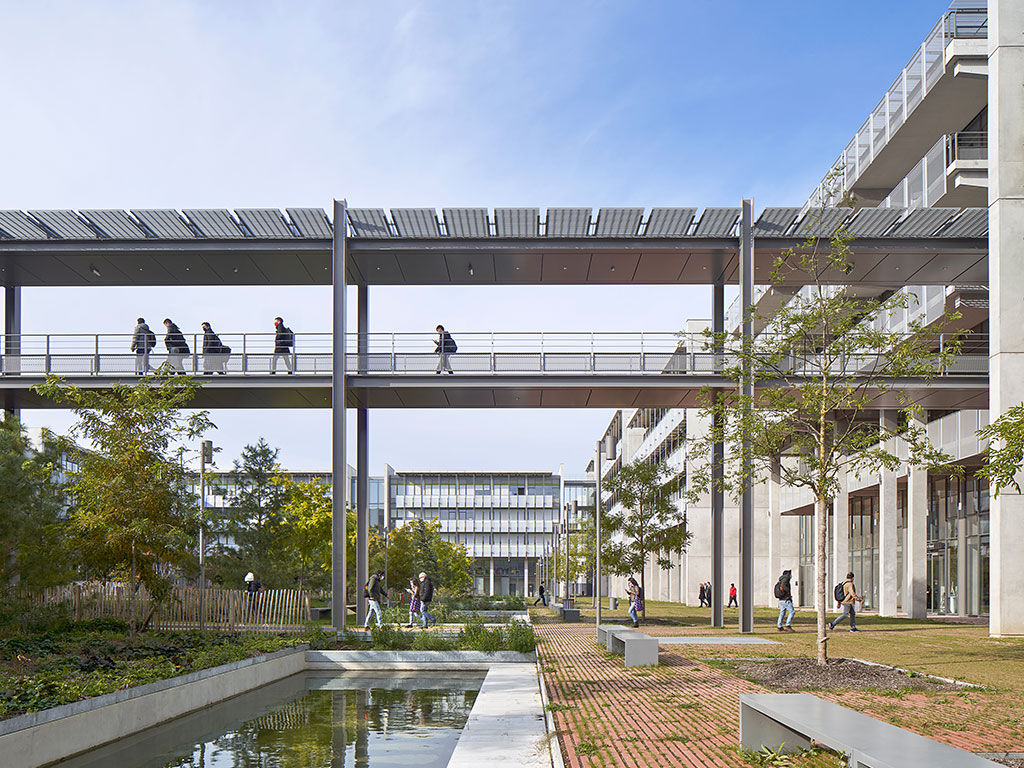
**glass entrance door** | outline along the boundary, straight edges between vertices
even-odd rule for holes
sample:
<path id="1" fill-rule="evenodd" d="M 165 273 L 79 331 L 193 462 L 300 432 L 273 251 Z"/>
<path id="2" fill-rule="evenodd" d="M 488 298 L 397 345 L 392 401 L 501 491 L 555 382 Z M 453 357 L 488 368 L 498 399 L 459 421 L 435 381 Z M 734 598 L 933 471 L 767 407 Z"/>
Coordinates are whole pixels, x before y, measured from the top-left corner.
<path id="1" fill-rule="evenodd" d="M 926 604 L 929 611 L 946 614 L 947 588 L 946 555 L 944 550 L 929 552 L 928 559 L 926 597 Z"/>

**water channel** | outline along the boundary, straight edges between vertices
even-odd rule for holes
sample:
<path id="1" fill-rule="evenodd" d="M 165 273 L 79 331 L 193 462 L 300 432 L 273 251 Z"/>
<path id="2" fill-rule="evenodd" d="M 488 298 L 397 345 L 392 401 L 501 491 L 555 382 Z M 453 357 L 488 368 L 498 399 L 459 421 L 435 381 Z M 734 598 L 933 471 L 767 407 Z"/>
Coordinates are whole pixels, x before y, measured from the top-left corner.
<path id="1" fill-rule="evenodd" d="M 343 768 L 442 767 L 447 764 L 482 684 L 483 673 L 459 675 L 447 673 L 396 674 L 387 676 L 350 674 L 328 678 L 313 673 L 296 675 L 59 763 L 60 768 Z"/>

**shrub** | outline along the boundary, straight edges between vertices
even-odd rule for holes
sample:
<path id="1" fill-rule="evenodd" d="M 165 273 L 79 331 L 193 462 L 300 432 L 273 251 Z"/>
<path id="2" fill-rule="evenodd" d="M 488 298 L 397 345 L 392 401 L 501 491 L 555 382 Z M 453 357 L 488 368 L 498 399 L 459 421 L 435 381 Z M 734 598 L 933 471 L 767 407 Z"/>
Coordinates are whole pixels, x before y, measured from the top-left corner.
<path id="1" fill-rule="evenodd" d="M 455 644 L 450 640 L 435 633 L 422 633 L 415 636 L 412 645 L 412 650 L 431 651 L 444 651 L 453 650 Z"/>
<path id="2" fill-rule="evenodd" d="M 511 622 L 505 630 L 505 645 L 507 650 L 525 653 L 531 653 L 535 651 L 536 647 L 536 639 L 532 627 L 529 623 L 515 620 Z"/>
<path id="3" fill-rule="evenodd" d="M 503 644 L 503 631 L 499 628 L 492 629 L 485 627 L 483 621 L 477 617 L 466 622 L 460 634 L 459 639 L 462 645 L 471 650 L 490 652 L 494 652 L 501 649 Z"/>
<path id="4" fill-rule="evenodd" d="M 411 637 L 400 630 L 388 624 L 372 627 L 371 632 L 372 644 L 375 649 L 390 650 L 403 650 L 408 649 L 411 645 Z"/>

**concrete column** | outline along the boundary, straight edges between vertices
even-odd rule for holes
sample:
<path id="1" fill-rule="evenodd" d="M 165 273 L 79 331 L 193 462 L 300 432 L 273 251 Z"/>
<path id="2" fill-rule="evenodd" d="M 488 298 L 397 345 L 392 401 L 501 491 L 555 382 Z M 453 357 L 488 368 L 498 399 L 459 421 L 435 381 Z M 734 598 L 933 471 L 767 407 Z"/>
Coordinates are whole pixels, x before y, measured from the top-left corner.
<path id="1" fill-rule="evenodd" d="M 492 556 L 489 561 L 490 567 L 489 590 L 489 596 L 494 596 L 495 592 L 494 590 L 495 574 L 494 563 L 494 559 Z"/>
<path id="2" fill-rule="evenodd" d="M 1024 293 L 1024 251 L 1020 248 L 1024 237 L 1024 101 L 1020 89 L 1024 78 L 1024 5 L 1018 0 L 989 0 L 988 23 L 989 217 L 990 419 L 994 421 L 1024 398 L 1024 334 L 1020 334 L 1024 313 L 1020 298 Z M 1024 635 L 1024 559 L 1019 555 L 1024 546 L 1024 497 L 1011 486 L 992 496 L 990 510 L 990 633 L 995 636 Z"/>
<path id="3" fill-rule="evenodd" d="M 967 587 L 967 540 L 966 519 L 961 517 L 957 521 L 958 558 L 957 563 L 957 614 L 963 616 L 968 616 L 967 605 L 968 600 Z M 963 511 L 963 490 L 961 485 L 961 514 Z"/>
<path id="4" fill-rule="evenodd" d="M 905 532 L 904 553 L 905 574 L 904 583 L 904 609 L 909 618 L 924 618 L 926 614 L 927 548 L 927 470 L 910 467 L 908 471 L 907 486 L 907 528 Z"/>
<path id="5" fill-rule="evenodd" d="M 884 469 L 880 470 L 879 489 L 879 601 L 878 610 L 880 616 L 895 616 L 897 612 L 898 562 L 897 563 L 898 527 L 899 516 L 897 479 L 895 472 Z M 891 434 L 896 428 L 897 414 L 892 411 L 881 411 L 880 416 L 880 425 L 883 430 Z M 888 450 L 895 453 L 895 439 L 889 441 Z"/>
<path id="6" fill-rule="evenodd" d="M 740 459 L 742 474 L 746 481 L 740 497 L 740 574 L 738 582 L 739 602 L 739 632 L 753 633 L 753 608 L 754 604 L 753 575 L 754 550 L 753 545 L 753 515 L 752 460 L 749 440 L 744 436 Z M 744 344 L 751 343 L 753 336 L 750 308 L 754 305 L 753 285 L 754 246 L 753 231 L 753 200 L 742 200 L 740 224 L 739 263 L 740 302 L 743 315 L 741 326 Z M 753 397 L 753 383 L 748 370 L 744 375 L 741 385 L 741 394 L 748 398 Z"/>
<path id="7" fill-rule="evenodd" d="M 367 603 L 363 588 L 368 578 L 368 529 L 369 525 L 368 502 L 369 453 L 368 424 L 368 410 L 360 406 L 357 410 L 357 468 L 356 491 L 357 533 L 356 551 L 357 563 L 356 568 L 357 622 L 362 624 L 366 618 Z M 368 344 L 368 285 L 359 285 L 357 289 L 357 347 L 359 372 L 365 372 L 367 366 Z"/>
<path id="8" fill-rule="evenodd" d="M 781 459 L 777 457 L 773 460 L 770 473 L 768 487 L 768 546 L 769 578 L 776 581 L 785 567 L 796 571 L 795 564 L 789 562 L 783 567 L 781 553 L 782 544 L 781 535 Z"/>
<path id="9" fill-rule="evenodd" d="M 849 544 L 849 481 L 846 472 L 841 472 L 839 478 L 840 487 L 833 502 L 832 529 L 832 553 L 833 573 L 827 584 L 831 588 L 836 583 L 844 578 L 850 567 Z M 863 575 L 857 574 L 859 578 L 864 581 Z"/>
<path id="10" fill-rule="evenodd" d="M 529 596 L 530 578 L 530 567 L 528 558 L 524 558 L 524 576 L 523 595 L 524 599 Z"/>
<path id="11" fill-rule="evenodd" d="M 334 226 L 332 254 L 332 332 L 333 374 L 332 379 L 332 622 L 335 628 L 344 629 L 347 615 L 346 574 L 346 514 L 348 491 L 346 452 L 346 392 L 345 369 L 346 304 L 347 274 L 346 253 L 347 205 L 344 200 L 334 200 Z"/>

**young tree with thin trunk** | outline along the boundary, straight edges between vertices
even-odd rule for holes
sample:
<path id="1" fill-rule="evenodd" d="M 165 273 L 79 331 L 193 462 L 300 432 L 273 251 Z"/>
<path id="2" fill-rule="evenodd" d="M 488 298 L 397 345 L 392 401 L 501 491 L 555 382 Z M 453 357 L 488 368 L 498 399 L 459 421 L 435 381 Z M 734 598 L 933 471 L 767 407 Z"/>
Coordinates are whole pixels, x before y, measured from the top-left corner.
<path id="1" fill-rule="evenodd" d="M 781 484 L 810 491 L 814 501 L 816 520 L 817 659 L 821 665 L 827 663 L 826 610 L 834 600 L 826 582 L 828 514 L 845 473 L 858 474 L 897 469 L 902 465 L 948 470 L 949 457 L 932 446 L 920 421 L 922 410 L 905 396 L 903 388 L 909 383 L 919 384 L 937 375 L 958 354 L 962 334 L 956 330 L 941 336 L 934 325 L 926 329 L 920 320 L 911 320 L 901 332 L 887 330 L 889 316 L 916 308 L 917 297 L 904 290 L 868 296 L 834 283 L 853 269 L 851 238 L 842 230 L 828 240 L 813 237 L 776 259 L 771 277 L 772 284 L 805 285 L 790 301 L 769 315 L 759 316 L 753 307 L 743 308 L 747 317 L 763 321 L 764 330 L 748 342 L 731 334 L 707 334 L 706 351 L 722 351 L 725 375 L 738 384 L 748 375 L 754 384 L 754 397 L 744 397 L 739 389 L 704 393 L 702 416 L 723 426 L 688 440 L 688 493 L 693 500 L 714 488 L 712 448 L 718 440 L 726 445 L 726 458 L 721 489 L 738 495 L 745 486 L 768 478 L 773 463 L 781 457 Z M 883 424 L 878 416 L 880 407 L 899 412 L 894 425 Z M 740 459 L 744 439 L 749 442 L 751 461 L 746 477 Z M 959 317 L 949 314 L 940 325 L 950 325 Z M 905 459 L 898 456 L 897 440 L 905 446 Z M 845 574 L 846 566 L 835 564 Z"/>
<path id="2" fill-rule="evenodd" d="M 677 486 L 677 477 L 662 464 L 651 464 L 639 460 L 624 466 L 606 483 L 606 487 L 617 500 L 617 505 L 602 515 L 602 532 L 607 537 L 602 547 L 602 569 L 621 576 L 639 575 L 641 588 L 646 596 L 645 583 L 645 567 L 651 559 L 661 568 L 668 570 L 673 564 L 668 554 L 684 551 L 691 536 L 685 525 L 685 516 L 672 498 Z"/>

